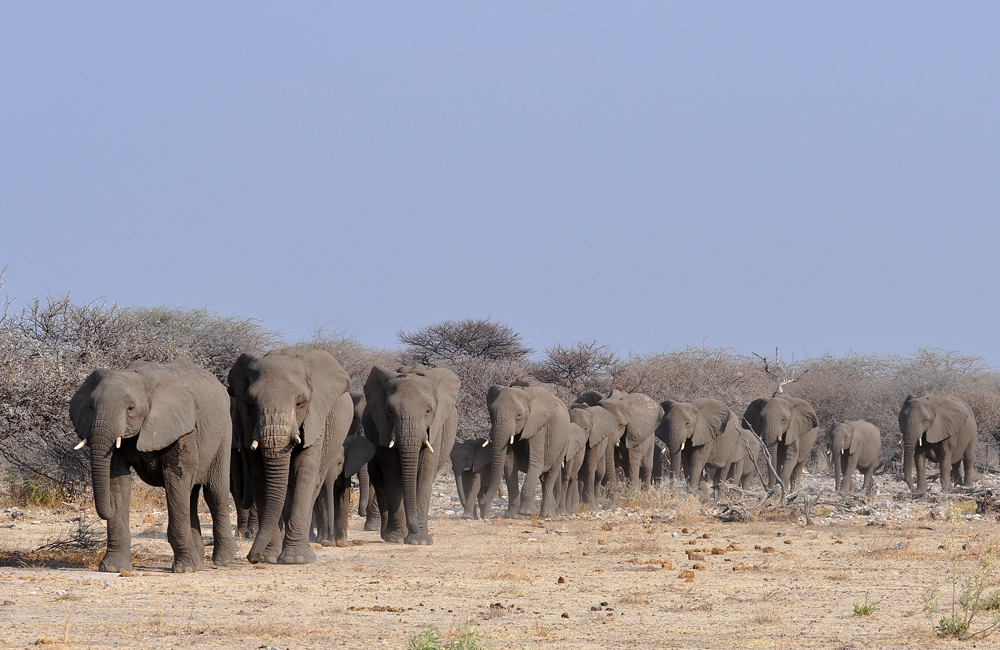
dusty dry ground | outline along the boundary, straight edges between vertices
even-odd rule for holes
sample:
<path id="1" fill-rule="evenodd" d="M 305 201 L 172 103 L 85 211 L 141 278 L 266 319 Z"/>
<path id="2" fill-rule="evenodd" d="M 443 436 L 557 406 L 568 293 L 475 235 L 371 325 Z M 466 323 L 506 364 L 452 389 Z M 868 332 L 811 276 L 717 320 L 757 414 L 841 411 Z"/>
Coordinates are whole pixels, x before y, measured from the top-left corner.
<path id="1" fill-rule="evenodd" d="M 797 514 L 773 521 L 722 523 L 706 514 L 693 499 L 662 489 L 656 498 L 622 497 L 618 509 L 551 521 L 512 520 L 464 521 L 453 516 L 452 483 L 443 476 L 435 499 L 432 547 L 406 547 L 381 543 L 376 533 L 361 532 L 361 520 L 353 517 L 351 535 L 358 545 L 318 550 L 319 562 L 306 566 L 250 566 L 241 555 L 233 566 L 184 575 L 167 573 L 171 554 L 162 534 L 166 516 L 152 498 L 134 515 L 136 575 L 103 574 L 78 565 L 61 568 L 22 566 L 25 554 L 51 540 L 67 537 L 76 526 L 74 509 L 0 513 L 0 540 L 0 647 L 20 647 L 45 642 L 72 647 L 335 648 L 405 648 L 408 639 L 426 626 L 436 627 L 445 635 L 465 624 L 480 633 L 491 648 L 750 648 L 997 647 L 998 639 L 964 643 L 937 639 L 932 627 L 939 617 L 925 614 L 923 597 L 953 569 L 970 574 L 989 539 L 998 534 L 995 515 L 965 514 L 947 504 L 899 499 L 901 484 L 884 487 L 876 505 L 857 503 L 854 512 L 815 504 L 811 527 Z M 872 616 L 855 617 L 852 606 L 867 600 L 878 604 Z M 68 557 L 72 562 L 94 562 L 100 556 Z M 957 559 L 949 559 L 948 545 L 959 548 Z M 91 521 L 104 531 L 88 506 Z"/>

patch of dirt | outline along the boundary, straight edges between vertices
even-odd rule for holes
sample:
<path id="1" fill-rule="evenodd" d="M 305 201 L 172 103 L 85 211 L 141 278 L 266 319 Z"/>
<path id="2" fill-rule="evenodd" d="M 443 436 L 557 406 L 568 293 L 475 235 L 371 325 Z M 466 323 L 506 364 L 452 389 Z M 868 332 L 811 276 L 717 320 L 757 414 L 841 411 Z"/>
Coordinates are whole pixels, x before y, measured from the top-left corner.
<path id="1" fill-rule="evenodd" d="M 728 509 L 661 489 L 655 494 L 617 500 L 623 507 L 550 520 L 461 520 L 452 478 L 441 475 L 432 504 L 434 546 L 418 547 L 385 544 L 352 516 L 350 538 L 365 544 L 317 548 L 318 562 L 304 566 L 252 566 L 243 559 L 251 543 L 240 539 L 238 560 L 230 567 L 177 576 L 168 572 L 172 554 L 162 534 L 167 519 L 162 511 L 132 511 L 134 568 L 129 576 L 96 572 L 91 568 L 101 555 L 62 556 L 59 563 L 46 565 L 35 549 L 74 536 L 81 515 L 103 531 L 90 503 L 80 511 L 0 511 L 0 539 L 0 628 L 4 647 L 43 643 L 67 646 L 242 648 L 406 647 L 407 640 L 427 626 L 447 632 L 468 624 L 493 648 L 689 648 L 944 647 L 932 629 L 937 620 L 925 614 L 923 598 L 954 566 L 971 572 L 986 540 L 997 535 L 996 515 L 936 494 L 914 501 L 900 482 L 880 479 L 880 493 L 868 500 L 831 495 L 832 478 L 821 476 L 806 479 L 812 525 L 807 526 L 801 505 L 779 510 L 756 509 L 745 521 L 726 523 L 717 518 Z M 871 616 L 853 616 L 853 607 L 866 601 L 878 603 Z M 952 541 L 961 549 L 953 566 L 945 547 Z"/>

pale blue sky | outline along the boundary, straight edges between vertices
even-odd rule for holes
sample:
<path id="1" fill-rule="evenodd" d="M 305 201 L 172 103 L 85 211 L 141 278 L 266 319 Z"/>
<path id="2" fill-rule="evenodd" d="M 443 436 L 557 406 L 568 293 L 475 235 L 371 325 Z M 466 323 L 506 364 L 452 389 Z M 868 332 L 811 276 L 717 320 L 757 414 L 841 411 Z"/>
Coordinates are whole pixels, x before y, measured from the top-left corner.
<path id="1" fill-rule="evenodd" d="M 848 351 L 907 354 L 924 345 L 956 349 L 1000 365 L 1000 265 L 1000 5 L 993 3 L 858 2 L 854 3 L 454 3 L 3 3 L 0 10 L 0 265 L 10 264 L 8 291 L 22 301 L 49 291 L 83 301 L 195 307 L 259 319 L 291 339 L 307 337 L 318 324 L 346 327 L 369 345 L 395 346 L 395 332 L 450 318 L 493 316 L 515 327 L 535 347 L 598 338 L 625 355 L 702 343 L 764 353 L 777 346 L 799 358 Z"/>

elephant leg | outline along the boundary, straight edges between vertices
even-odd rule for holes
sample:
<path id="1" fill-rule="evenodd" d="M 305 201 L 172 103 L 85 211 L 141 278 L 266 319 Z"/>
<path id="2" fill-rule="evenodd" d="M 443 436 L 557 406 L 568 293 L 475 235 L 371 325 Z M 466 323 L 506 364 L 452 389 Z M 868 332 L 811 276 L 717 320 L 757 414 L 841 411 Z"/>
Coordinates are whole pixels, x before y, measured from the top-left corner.
<path id="1" fill-rule="evenodd" d="M 191 488 L 189 513 L 190 519 L 191 539 L 194 550 L 194 554 L 196 561 L 200 559 L 201 561 L 199 568 L 204 568 L 205 546 L 198 509 L 198 503 L 201 487 L 198 483 Z"/>
<path id="2" fill-rule="evenodd" d="M 701 478 L 708 459 L 708 452 L 702 447 L 690 455 L 687 460 L 689 467 L 690 476 L 689 481 L 690 485 L 696 490 L 700 489 Z"/>
<path id="3" fill-rule="evenodd" d="M 476 518 L 476 502 L 473 496 L 473 484 L 475 473 L 470 469 L 465 469 L 455 478 L 458 485 L 460 498 L 463 508 L 462 519 L 472 519 Z"/>
<path id="4" fill-rule="evenodd" d="M 364 531 L 377 531 L 381 530 L 381 516 L 379 507 L 376 501 L 376 491 L 372 488 L 368 494 L 368 499 L 365 511 L 365 515 L 366 519 L 364 527 Z"/>
<path id="5" fill-rule="evenodd" d="M 204 496 L 212 517 L 213 527 L 213 548 L 212 561 L 215 566 L 227 566 L 235 557 L 237 546 L 233 537 L 229 510 L 228 497 L 220 476 L 203 484 Z"/>
<path id="6" fill-rule="evenodd" d="M 559 474 L 558 469 L 554 468 L 543 475 L 541 483 L 542 489 L 542 497 L 540 515 L 542 517 L 549 517 L 555 514 L 560 496 L 559 483 Z"/>
<path id="7" fill-rule="evenodd" d="M 173 571 L 177 573 L 196 571 L 204 567 L 204 543 L 201 538 L 200 525 L 197 519 L 197 492 L 187 477 L 177 478 L 171 468 L 167 468 L 164 479 L 168 515 L 167 538 L 173 552 Z M 201 543 L 200 550 L 195 541 L 196 535 Z M 195 536 L 196 525 L 199 528 Z"/>
<path id="8" fill-rule="evenodd" d="M 529 465 L 520 489 L 520 504 L 516 513 L 521 516 L 532 516 L 536 514 L 536 492 L 539 486 L 544 460 L 544 440 L 539 440 L 535 437 L 528 441 L 529 449 Z"/>
<path id="9" fill-rule="evenodd" d="M 947 447 L 945 443 L 941 443 L 940 478 L 942 493 L 950 493 L 952 490 L 952 475 L 953 471 L 951 450 Z"/>
<path id="10" fill-rule="evenodd" d="M 605 470 L 602 480 L 602 486 L 606 487 L 610 490 L 616 487 L 618 482 L 616 468 L 616 446 L 611 444 L 610 439 L 606 447 Z"/>
<path id="11" fill-rule="evenodd" d="M 392 543 L 403 543 L 407 533 L 407 529 L 403 504 L 403 497 L 401 483 L 401 470 L 398 452 L 394 450 L 380 448 L 377 452 L 377 462 L 370 463 L 369 470 L 372 483 L 376 490 L 376 500 L 380 510 L 381 536 L 383 540 Z"/>
<path id="12" fill-rule="evenodd" d="M 512 452 L 508 452 L 505 459 L 504 472 L 504 477 L 508 493 L 508 507 L 504 516 L 510 518 L 514 516 L 520 504 L 520 491 L 518 479 L 518 464 L 514 455 Z"/>
<path id="13" fill-rule="evenodd" d="M 120 454 L 113 454 L 111 464 L 110 490 L 115 508 L 115 515 L 107 521 L 107 550 L 99 565 L 99 570 L 106 572 L 119 572 L 133 569 L 130 559 L 130 538 L 129 518 L 131 487 L 132 479 L 129 465 L 121 458 Z"/>
<path id="14" fill-rule="evenodd" d="M 868 467 L 863 470 L 864 482 L 863 480 L 862 490 L 866 491 L 871 489 L 873 485 L 873 475 L 875 467 L 875 463 L 873 463 Z"/>
<path id="15" fill-rule="evenodd" d="M 428 514 L 433 482 L 436 477 L 438 460 L 435 454 L 424 448 L 419 455 L 416 491 L 417 521 L 417 530 L 411 530 L 404 540 L 404 544 L 429 545 L 433 544 L 433 540 L 428 531 Z"/>
<path id="16" fill-rule="evenodd" d="M 466 500 L 467 505 L 466 510 L 467 515 L 471 509 L 471 517 L 474 519 L 484 518 L 484 513 L 488 514 L 488 509 L 483 509 L 482 485 L 483 487 L 481 472 L 472 471 L 467 483 L 468 489 Z"/>
<path id="17" fill-rule="evenodd" d="M 317 444 L 300 451 L 296 450 L 291 461 L 289 490 L 291 499 L 286 499 L 287 516 L 282 549 L 277 558 L 277 563 L 290 564 L 303 564 L 315 562 L 316 558 L 315 552 L 309 547 L 308 534 L 312 510 L 317 494 L 317 482 L 323 478 L 319 476 L 322 445 Z"/>
<path id="18" fill-rule="evenodd" d="M 362 466 L 358 472 L 359 493 L 358 516 L 362 517 L 366 516 L 369 503 L 369 494 L 371 489 L 367 462 Z"/>
<path id="19" fill-rule="evenodd" d="M 853 482 L 855 473 L 857 469 L 857 464 L 858 460 L 856 454 L 849 454 L 846 459 L 847 461 L 843 476 L 842 483 L 846 485 L 844 492 L 848 494 L 852 494 L 854 490 Z"/>
<path id="20" fill-rule="evenodd" d="M 341 547 L 346 546 L 348 527 L 348 517 L 350 509 L 350 501 L 351 493 L 349 488 L 350 482 L 348 477 L 338 476 L 334 482 L 333 497 L 334 506 L 333 521 L 333 532 L 334 536 L 333 540 L 336 546 Z"/>
<path id="21" fill-rule="evenodd" d="M 964 476 L 963 485 L 970 486 L 974 484 L 977 478 L 975 467 L 976 445 L 975 437 L 971 443 L 967 446 L 963 456 Z"/>

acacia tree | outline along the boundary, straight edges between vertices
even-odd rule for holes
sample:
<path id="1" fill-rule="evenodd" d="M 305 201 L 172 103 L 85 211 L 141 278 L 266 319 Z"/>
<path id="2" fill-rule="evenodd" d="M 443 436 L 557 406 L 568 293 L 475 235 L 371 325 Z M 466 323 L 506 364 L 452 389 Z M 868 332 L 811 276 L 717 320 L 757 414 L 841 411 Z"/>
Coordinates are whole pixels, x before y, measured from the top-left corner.
<path id="1" fill-rule="evenodd" d="M 565 388 L 575 395 L 587 390 L 597 390 L 603 392 L 608 392 L 615 387 L 616 380 L 625 369 L 626 365 L 609 346 L 593 341 L 580 341 L 568 346 L 560 343 L 545 349 L 546 358 L 535 365 L 533 374 L 543 382 L 557 385 Z"/>
<path id="2" fill-rule="evenodd" d="M 399 341 L 407 346 L 403 353 L 404 362 L 425 364 L 434 365 L 443 360 L 452 360 L 462 357 L 478 358 L 490 360 L 523 360 L 534 351 L 523 344 L 521 335 L 508 325 L 488 319 L 447 320 L 420 328 L 412 332 L 399 331 L 397 335 Z"/>

